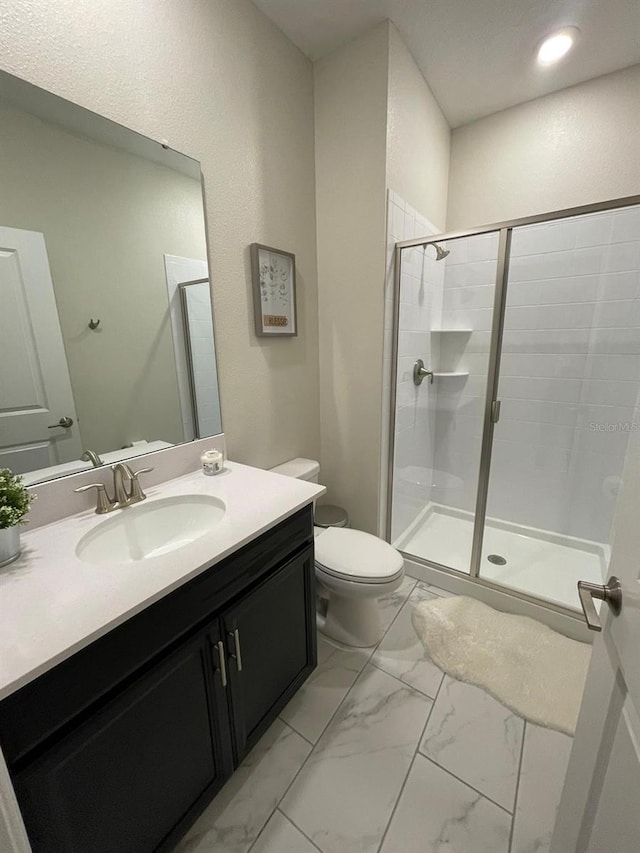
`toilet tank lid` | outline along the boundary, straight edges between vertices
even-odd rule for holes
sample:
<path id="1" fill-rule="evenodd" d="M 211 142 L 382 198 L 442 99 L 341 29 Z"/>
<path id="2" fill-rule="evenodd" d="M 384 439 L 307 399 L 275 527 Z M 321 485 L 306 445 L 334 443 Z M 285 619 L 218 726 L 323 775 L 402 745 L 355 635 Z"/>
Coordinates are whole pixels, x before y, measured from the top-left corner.
<path id="1" fill-rule="evenodd" d="M 272 472 L 283 475 L 305 480 L 311 480 L 319 474 L 320 467 L 317 461 L 299 457 L 287 461 L 271 469 Z"/>

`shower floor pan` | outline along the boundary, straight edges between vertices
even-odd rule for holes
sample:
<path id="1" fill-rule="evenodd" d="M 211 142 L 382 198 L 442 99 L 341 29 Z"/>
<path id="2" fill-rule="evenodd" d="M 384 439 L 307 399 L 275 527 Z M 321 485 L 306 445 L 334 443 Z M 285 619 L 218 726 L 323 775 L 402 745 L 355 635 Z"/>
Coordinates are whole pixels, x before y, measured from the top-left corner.
<path id="1" fill-rule="evenodd" d="M 580 609 L 577 591 L 578 579 L 602 584 L 606 576 L 609 554 L 608 546 L 487 517 L 484 536 L 480 573 L 481 577 L 538 598 L 578 610 Z M 468 574 L 473 532 L 473 516 L 468 513 L 431 503 L 394 545 L 407 554 L 449 567 Z"/>

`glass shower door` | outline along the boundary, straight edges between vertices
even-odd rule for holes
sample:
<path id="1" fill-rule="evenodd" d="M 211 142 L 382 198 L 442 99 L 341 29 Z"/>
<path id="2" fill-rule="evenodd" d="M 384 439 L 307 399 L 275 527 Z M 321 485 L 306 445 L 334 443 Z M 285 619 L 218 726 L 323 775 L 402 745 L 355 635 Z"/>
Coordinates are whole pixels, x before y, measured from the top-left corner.
<path id="1" fill-rule="evenodd" d="M 513 228 L 512 233 L 498 389 L 500 415 L 494 429 L 479 576 L 531 596 L 579 609 L 576 586 L 578 578 L 603 583 L 607 568 L 611 525 L 629 433 L 640 426 L 633 423 L 633 411 L 640 385 L 640 210 L 637 206 Z"/>
<path id="2" fill-rule="evenodd" d="M 498 252 L 498 231 L 401 248 L 398 310 L 394 448 L 392 478 L 391 541 L 408 555 L 469 574 L 480 461 Z M 427 373 L 420 375 L 420 364 Z"/>

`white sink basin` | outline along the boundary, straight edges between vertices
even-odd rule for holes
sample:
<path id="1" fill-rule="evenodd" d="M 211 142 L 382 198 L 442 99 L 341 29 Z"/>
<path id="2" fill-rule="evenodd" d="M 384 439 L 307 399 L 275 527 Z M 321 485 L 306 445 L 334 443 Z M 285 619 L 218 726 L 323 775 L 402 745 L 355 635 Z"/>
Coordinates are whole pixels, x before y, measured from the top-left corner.
<path id="1" fill-rule="evenodd" d="M 80 539 L 76 547 L 76 555 L 82 561 L 94 564 L 118 564 L 142 561 L 174 551 L 196 540 L 210 532 L 222 519 L 226 511 L 225 503 L 216 497 L 205 495 L 183 495 L 140 503 L 128 508 L 115 511 L 114 515 L 100 524 Z"/>

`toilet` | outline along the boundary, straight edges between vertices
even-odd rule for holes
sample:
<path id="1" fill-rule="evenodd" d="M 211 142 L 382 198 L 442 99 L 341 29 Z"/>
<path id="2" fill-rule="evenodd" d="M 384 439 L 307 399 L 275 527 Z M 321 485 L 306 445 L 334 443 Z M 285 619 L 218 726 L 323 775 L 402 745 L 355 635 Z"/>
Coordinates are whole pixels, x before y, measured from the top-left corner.
<path id="1" fill-rule="evenodd" d="M 368 647 L 376 644 L 383 634 L 378 599 L 396 590 L 402 582 L 404 574 L 403 558 L 397 550 L 376 536 L 346 527 L 315 527 L 315 570 L 318 597 L 317 618 L 318 629 L 327 636 L 345 645 L 359 647 Z M 274 473 L 318 483 L 319 465 L 316 461 L 297 457 L 271 469 Z"/>

